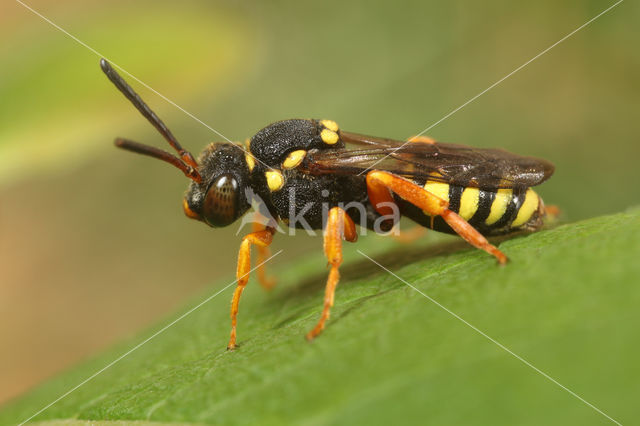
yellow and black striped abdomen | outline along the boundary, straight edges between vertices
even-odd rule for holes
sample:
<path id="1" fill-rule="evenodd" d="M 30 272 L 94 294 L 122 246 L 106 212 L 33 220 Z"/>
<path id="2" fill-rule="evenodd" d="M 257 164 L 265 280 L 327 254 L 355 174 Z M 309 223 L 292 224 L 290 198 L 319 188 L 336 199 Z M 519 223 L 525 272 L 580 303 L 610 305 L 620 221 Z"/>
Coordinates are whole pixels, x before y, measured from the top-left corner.
<path id="1" fill-rule="evenodd" d="M 457 213 L 484 235 L 499 235 L 524 229 L 531 230 L 538 229 L 542 225 L 541 217 L 543 210 L 543 205 L 539 196 L 531 188 L 497 189 L 487 189 L 452 185 L 434 180 L 429 180 L 421 185 L 431 193 L 449 202 L 449 209 Z M 414 209 L 401 202 L 401 212 L 420 224 L 438 231 L 452 233 L 451 229 L 440 217 L 432 218 L 416 208 Z"/>

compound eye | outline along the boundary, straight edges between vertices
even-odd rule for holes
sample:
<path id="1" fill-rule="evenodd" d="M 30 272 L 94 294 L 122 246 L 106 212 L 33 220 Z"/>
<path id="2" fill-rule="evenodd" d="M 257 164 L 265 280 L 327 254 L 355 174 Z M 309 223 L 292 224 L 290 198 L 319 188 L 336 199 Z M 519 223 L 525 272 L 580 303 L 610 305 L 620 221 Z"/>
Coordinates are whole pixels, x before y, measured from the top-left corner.
<path id="1" fill-rule="evenodd" d="M 226 226 L 235 221 L 237 212 L 238 188 L 237 180 L 231 174 L 225 174 L 214 180 L 207 192 L 203 206 L 203 215 L 206 220 L 211 226 L 218 227 Z"/>

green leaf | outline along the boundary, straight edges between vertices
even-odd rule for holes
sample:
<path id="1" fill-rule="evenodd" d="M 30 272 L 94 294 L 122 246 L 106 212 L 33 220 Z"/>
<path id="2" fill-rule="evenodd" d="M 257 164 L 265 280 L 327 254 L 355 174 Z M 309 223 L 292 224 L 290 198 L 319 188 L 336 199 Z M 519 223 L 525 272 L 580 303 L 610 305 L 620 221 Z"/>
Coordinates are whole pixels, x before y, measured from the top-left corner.
<path id="1" fill-rule="evenodd" d="M 229 329 L 228 309 L 232 286 L 44 411 L 33 420 L 62 419 L 238 424 L 388 424 L 392 422 L 442 424 L 606 424 L 612 421 L 576 397 L 569 390 L 622 424 L 635 420 L 640 384 L 638 325 L 640 321 L 640 209 L 588 220 L 504 241 L 499 245 L 512 261 L 502 268 L 489 256 L 451 237 L 445 241 L 402 245 L 375 237 L 367 237 L 347 249 L 332 316 L 324 333 L 311 344 L 303 336 L 318 321 L 326 273 L 321 253 L 291 262 L 286 269 L 274 271 L 281 278 L 278 287 L 268 294 L 252 281 L 242 299 L 239 321 L 239 350 L 225 351 Z M 171 320 L 144 335 L 60 376 L 6 407 L 0 414 L 0 424 L 23 421 L 172 321 Z M 433 302 L 356 252 L 357 247 L 439 304 Z M 522 358 L 558 382 L 553 382 L 512 354 Z M 231 279 L 211 289 L 211 294 L 221 290 Z"/>

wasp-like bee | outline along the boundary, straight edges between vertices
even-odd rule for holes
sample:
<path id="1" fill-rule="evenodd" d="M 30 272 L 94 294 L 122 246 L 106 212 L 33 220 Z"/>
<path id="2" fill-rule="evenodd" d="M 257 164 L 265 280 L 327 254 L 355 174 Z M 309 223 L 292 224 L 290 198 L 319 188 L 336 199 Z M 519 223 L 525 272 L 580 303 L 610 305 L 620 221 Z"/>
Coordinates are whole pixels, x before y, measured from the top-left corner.
<path id="1" fill-rule="evenodd" d="M 407 142 L 368 136 L 344 131 L 332 120 L 295 119 L 276 122 L 262 129 L 248 141 L 247 149 L 233 143 L 212 143 L 206 147 L 197 160 L 180 145 L 166 126 L 103 58 L 100 64 L 106 75 L 163 136 L 178 153 L 178 157 L 160 149 L 119 138 L 114 142 L 118 147 L 166 161 L 181 170 L 192 181 L 182 203 L 186 216 L 214 227 L 228 226 L 249 211 L 253 197 L 261 200 L 261 216 L 269 218 L 263 226 L 259 225 L 241 240 L 237 268 L 237 285 L 232 299 L 231 316 L 232 327 L 228 349 L 236 348 L 236 329 L 239 300 L 248 280 L 251 245 L 258 246 L 260 259 L 265 259 L 280 220 L 290 226 L 324 230 L 324 250 L 330 266 L 322 313 L 317 325 L 306 335 L 310 341 L 321 333 L 329 316 L 339 278 L 338 269 L 342 261 L 342 239 L 353 242 L 357 239 L 356 224 L 380 232 L 390 231 L 402 214 L 425 227 L 443 232 L 458 234 L 470 244 L 494 256 L 500 264 L 506 263 L 507 257 L 484 237 L 540 229 L 547 211 L 540 197 L 530 188 L 548 179 L 554 171 L 553 165 L 545 160 L 519 156 L 499 149 L 481 149 L 437 142 L 425 137 L 416 137 Z M 263 268 L 258 268 L 259 281 L 268 289 L 273 283 L 265 277 Z"/>

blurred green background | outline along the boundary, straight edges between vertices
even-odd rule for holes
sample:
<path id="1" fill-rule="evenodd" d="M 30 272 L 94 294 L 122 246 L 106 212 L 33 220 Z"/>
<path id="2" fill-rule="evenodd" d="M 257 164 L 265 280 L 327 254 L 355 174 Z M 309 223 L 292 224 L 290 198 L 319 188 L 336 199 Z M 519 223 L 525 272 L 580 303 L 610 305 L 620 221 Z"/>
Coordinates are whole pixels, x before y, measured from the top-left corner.
<path id="1" fill-rule="evenodd" d="M 98 57 L 20 5 L 10 1 L 0 4 L 0 308 L 0 326 L 0 401 L 7 400 L 55 373 L 144 328 L 199 293 L 219 277 L 234 273 L 237 227 L 216 231 L 184 218 L 180 199 L 188 181 L 167 165 L 118 151 L 111 144 L 116 135 L 163 147 L 163 140 L 108 82 L 98 67 Z M 401 139 L 415 135 L 614 3 L 585 1 L 519 3 L 503 1 L 327 2 L 254 2 L 62 1 L 54 3 L 37 0 L 29 5 L 229 138 L 242 141 L 273 120 L 298 117 L 332 118 L 347 130 Z M 567 221 L 619 211 L 640 202 L 637 173 L 640 91 L 640 53 L 637 27 L 640 5 L 626 1 L 431 130 L 429 135 L 440 140 L 484 147 L 498 147 L 551 160 L 558 167 L 555 176 L 538 190 L 548 203 L 560 205 Z M 187 148 L 195 152 L 218 136 L 137 83 L 132 83 Z M 320 250 L 321 240 L 297 236 L 277 239 L 274 248 L 291 248 L 273 262 L 286 265 L 309 250 Z"/>

